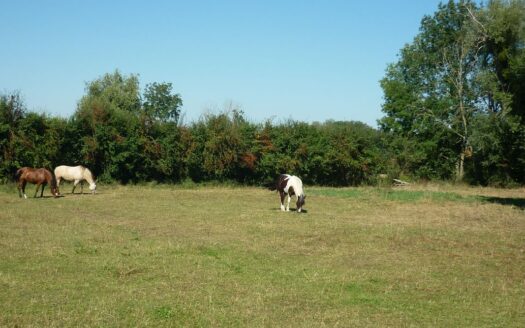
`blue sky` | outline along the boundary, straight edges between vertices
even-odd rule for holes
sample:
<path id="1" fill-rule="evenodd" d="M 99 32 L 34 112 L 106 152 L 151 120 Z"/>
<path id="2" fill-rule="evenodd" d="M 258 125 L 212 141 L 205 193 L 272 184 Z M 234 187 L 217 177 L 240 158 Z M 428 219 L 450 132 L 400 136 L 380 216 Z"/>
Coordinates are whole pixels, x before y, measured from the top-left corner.
<path id="1" fill-rule="evenodd" d="M 381 106 L 383 94 L 379 84 L 388 64 L 396 61 L 400 49 L 417 35 L 422 17 L 436 12 L 440 0 L 302 1 L 199 1 L 52 1 L 0 0 L 0 92 L 20 91 L 29 110 L 67 117 L 75 112 L 78 100 L 85 94 L 85 83 L 118 69 L 125 74 L 138 74 L 142 87 L 151 82 L 172 82 L 175 92 L 181 94 L 184 104 L 182 109 L 186 123 L 199 118 L 203 113 L 223 110 L 231 103 L 242 108 L 248 119 L 259 123 L 269 118 L 277 122 L 288 119 L 305 121 L 356 120 L 376 127 L 376 120 L 382 117 Z"/>

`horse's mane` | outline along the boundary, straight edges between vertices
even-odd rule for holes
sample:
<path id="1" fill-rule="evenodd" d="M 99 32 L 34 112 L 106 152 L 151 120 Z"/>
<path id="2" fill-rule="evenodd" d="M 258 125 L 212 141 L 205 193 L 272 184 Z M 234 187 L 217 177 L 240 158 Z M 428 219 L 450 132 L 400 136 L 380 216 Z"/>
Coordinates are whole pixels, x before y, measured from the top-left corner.
<path id="1" fill-rule="evenodd" d="M 83 177 L 87 179 L 88 178 L 90 178 L 93 182 L 95 181 L 94 176 L 90 170 L 88 168 L 81 165 L 80 165 L 83 169 Z"/>
<path id="2" fill-rule="evenodd" d="M 54 171 L 48 170 L 51 175 L 52 179 L 51 177 L 51 187 L 55 188 L 59 187 L 57 185 L 57 182 L 55 174 L 52 172 Z"/>

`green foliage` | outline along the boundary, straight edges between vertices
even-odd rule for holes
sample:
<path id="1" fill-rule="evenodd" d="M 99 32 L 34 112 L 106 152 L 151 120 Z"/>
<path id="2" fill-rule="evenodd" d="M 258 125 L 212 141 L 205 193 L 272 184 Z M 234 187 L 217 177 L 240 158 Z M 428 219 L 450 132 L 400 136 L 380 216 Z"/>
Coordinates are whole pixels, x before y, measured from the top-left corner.
<path id="1" fill-rule="evenodd" d="M 0 95 L 0 156 L 0 181 L 8 180 L 20 165 L 20 163 L 17 155 L 16 146 L 18 142 L 18 138 L 17 134 L 19 125 L 25 114 L 26 110 L 19 93 L 15 91 L 14 93 L 5 95 Z"/>
<path id="2" fill-rule="evenodd" d="M 14 91 L 13 93 L 0 96 L 0 150 L 1 154 L 0 169 L 0 181 L 7 181 L 12 179 L 15 172 L 18 168 L 25 166 L 41 167 L 52 168 L 58 164 L 62 157 L 62 146 L 67 124 L 67 121 L 63 119 L 50 117 L 44 114 L 38 114 L 26 111 L 25 106 L 19 93 Z"/>
<path id="3" fill-rule="evenodd" d="M 270 185 L 279 173 L 298 174 L 307 184 L 348 185 L 374 183 L 375 175 L 388 167 L 383 141 L 380 132 L 359 122 L 328 122 L 311 124 L 289 120 L 279 124 L 255 124 L 246 120 L 242 111 L 237 109 L 205 116 L 200 120 L 187 126 L 178 125 L 174 116 L 162 116 L 162 103 L 157 96 L 171 94 L 171 84 L 152 84 L 146 89 L 145 103 L 136 105 L 141 98 L 136 76 L 123 76 L 117 71 L 87 84 L 86 95 L 80 100 L 76 113 L 68 120 L 25 111 L 19 98 L 13 98 L 17 103 L 10 102 L 6 95 L 1 103 L 3 116 L 1 133 L 6 136 L 1 145 L 3 153 L 2 178 L 8 181 L 19 166 L 44 166 L 51 169 L 58 165 L 87 165 L 99 181 L 108 182 L 135 183 L 144 181 L 173 182 L 192 180 L 197 182 L 232 181 L 236 183 Z M 182 103 L 176 94 L 170 98 L 175 110 Z"/>
<path id="4" fill-rule="evenodd" d="M 190 186 L 193 182 L 271 185 L 279 173 L 298 174 L 306 184 L 338 186 L 377 185 L 395 177 L 430 180 L 465 180 L 473 184 L 508 186 L 525 183 L 525 30 L 525 0 L 494 0 L 483 6 L 469 0 L 441 3 L 435 13 L 422 19 L 419 34 L 401 50 L 399 60 L 389 65 L 381 82 L 385 99 L 382 109 L 385 115 L 379 122 L 379 131 L 359 122 L 337 122 L 311 123 L 293 121 L 253 123 L 248 121 L 239 108 L 208 114 L 188 125 L 182 125 L 179 120 L 182 97 L 174 92 L 172 83 L 148 83 L 141 94 L 138 75 L 123 75 L 117 70 L 89 82 L 73 116 L 66 119 L 28 112 L 18 91 L 0 96 L 0 182 L 11 180 L 16 169 L 22 166 L 84 165 L 90 168 L 99 181 L 127 183 L 157 182 L 164 183 L 182 182 Z"/>
<path id="5" fill-rule="evenodd" d="M 488 3 L 487 8 L 479 13 L 479 22 L 477 31 L 484 39 L 484 46 L 481 53 L 484 72 L 488 81 L 482 81 L 481 86 L 490 100 L 489 104 L 494 111 L 510 112 L 525 119 L 525 97 L 522 91 L 525 86 L 525 50 L 523 46 L 525 38 L 525 2 L 521 0 L 506 1 L 494 0 Z"/>
<path id="6" fill-rule="evenodd" d="M 241 158 L 247 149 L 242 134 L 243 125 L 248 124 L 243 118 L 241 113 L 234 111 L 231 113 L 224 113 L 216 115 L 208 115 L 194 125 L 192 129 L 195 132 L 196 148 L 203 152 L 194 156 L 193 163 L 199 166 L 198 172 L 209 179 L 232 179 L 236 177 L 237 171 L 241 163 Z M 193 176 L 197 179 L 199 177 Z"/>
<path id="7" fill-rule="evenodd" d="M 504 186 L 509 186 L 524 182 L 523 172 L 525 172 L 525 126 L 519 123 L 518 118 L 511 116 L 504 118 L 498 115 L 491 115 L 477 118 L 475 123 L 477 127 L 473 136 L 473 147 L 477 150 L 473 155 L 468 178 L 471 183 L 477 183 L 485 185 Z"/>
<path id="8" fill-rule="evenodd" d="M 488 3 L 486 7 L 478 7 L 471 1 L 451 1 L 440 5 L 435 15 L 423 17 L 420 32 L 413 41 L 402 49 L 399 61 L 389 66 L 385 78 L 380 82 L 386 98 L 383 107 L 386 116 L 379 121 L 381 129 L 386 135 L 393 160 L 392 166 L 402 174 L 428 179 L 455 179 L 462 180 L 464 176 L 472 183 L 505 185 L 525 182 L 522 172 L 525 154 L 522 150 L 525 104 L 522 91 L 525 84 L 524 64 L 525 20 L 525 2 L 520 0 L 512 1 L 495 0 Z"/>
<path id="9" fill-rule="evenodd" d="M 145 114 L 152 119 L 164 122 L 169 121 L 177 121 L 180 114 L 180 108 L 182 105 L 182 100 L 179 94 L 172 95 L 172 83 L 157 83 L 155 82 L 147 85 L 144 94 L 145 100 L 143 106 Z"/>

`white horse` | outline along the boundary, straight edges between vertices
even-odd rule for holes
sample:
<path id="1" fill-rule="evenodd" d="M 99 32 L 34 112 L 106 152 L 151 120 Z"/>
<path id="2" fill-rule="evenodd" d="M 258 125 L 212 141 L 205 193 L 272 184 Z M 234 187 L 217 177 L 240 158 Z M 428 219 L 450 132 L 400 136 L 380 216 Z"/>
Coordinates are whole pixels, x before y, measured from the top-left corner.
<path id="1" fill-rule="evenodd" d="M 302 212 L 302 206 L 304 205 L 306 196 L 304 193 L 303 187 L 301 179 L 296 176 L 285 174 L 280 174 L 276 187 L 280 194 L 281 204 L 281 211 L 289 211 L 290 203 L 292 195 L 296 195 L 297 199 L 296 206 L 297 212 Z M 288 196 L 287 204 L 285 209 L 284 201 L 286 196 Z"/>
<path id="2" fill-rule="evenodd" d="M 91 172 L 89 169 L 81 165 L 73 167 L 63 165 L 56 167 L 54 171 L 57 183 L 57 186 L 59 186 L 61 179 L 69 181 L 74 181 L 74 185 L 72 191 L 73 194 L 78 183 L 80 182 L 81 186 L 81 193 L 83 193 L 83 181 L 86 180 L 89 184 L 89 188 L 93 194 L 96 192 L 96 185 Z"/>

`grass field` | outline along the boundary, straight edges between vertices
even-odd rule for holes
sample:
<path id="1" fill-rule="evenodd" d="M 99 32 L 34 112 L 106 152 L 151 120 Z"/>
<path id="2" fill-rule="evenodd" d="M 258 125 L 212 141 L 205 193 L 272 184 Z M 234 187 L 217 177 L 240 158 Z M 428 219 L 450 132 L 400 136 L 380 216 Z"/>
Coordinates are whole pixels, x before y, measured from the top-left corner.
<path id="1" fill-rule="evenodd" d="M 338 189 L 306 187 L 306 214 L 279 212 L 278 194 L 263 189 L 238 187 L 100 186 L 98 195 L 66 195 L 61 198 L 19 199 L 13 186 L 0 186 L 0 326 L 14 327 L 143 326 L 248 327 L 345 327 L 360 326 L 525 327 L 525 189 L 505 190 L 432 185 L 401 189 L 351 188 Z M 33 186 L 28 186 L 28 195 L 32 196 Z M 62 192 L 68 192 L 71 186 L 64 186 Z"/>

